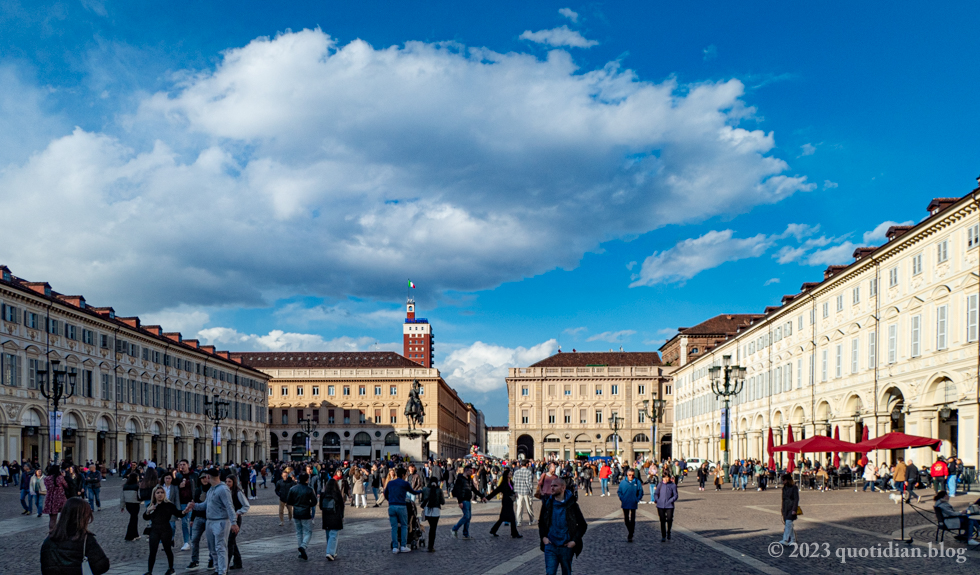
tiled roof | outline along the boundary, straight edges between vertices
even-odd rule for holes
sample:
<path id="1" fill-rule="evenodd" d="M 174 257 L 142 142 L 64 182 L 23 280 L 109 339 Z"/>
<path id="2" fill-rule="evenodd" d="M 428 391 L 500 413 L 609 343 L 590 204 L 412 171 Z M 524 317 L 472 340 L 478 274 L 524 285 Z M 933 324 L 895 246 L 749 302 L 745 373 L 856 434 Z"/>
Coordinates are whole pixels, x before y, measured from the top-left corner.
<path id="1" fill-rule="evenodd" d="M 583 367 L 591 365 L 626 366 L 662 366 L 660 355 L 656 352 L 573 352 L 571 353 L 558 353 L 534 364 L 529 367 Z"/>
<path id="2" fill-rule="evenodd" d="M 424 368 L 419 364 L 410 360 L 397 353 L 388 351 L 351 351 L 349 352 L 233 352 L 232 357 L 240 358 L 243 364 L 255 368 Z"/>
<path id="3" fill-rule="evenodd" d="M 760 314 L 723 314 L 714 317 L 694 326 L 680 331 L 684 335 L 727 335 L 734 334 L 741 327 L 748 327 L 754 320 L 763 318 L 764 316 Z"/>

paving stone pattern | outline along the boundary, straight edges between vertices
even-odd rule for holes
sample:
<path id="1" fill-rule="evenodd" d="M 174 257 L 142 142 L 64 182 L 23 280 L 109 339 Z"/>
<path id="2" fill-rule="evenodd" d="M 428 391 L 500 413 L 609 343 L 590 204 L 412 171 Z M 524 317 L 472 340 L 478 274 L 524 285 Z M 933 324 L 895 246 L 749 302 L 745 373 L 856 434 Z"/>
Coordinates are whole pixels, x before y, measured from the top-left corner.
<path id="1" fill-rule="evenodd" d="M 923 554 L 923 558 L 849 557 L 842 563 L 837 550 L 888 549 L 890 542 L 895 553 L 908 547 L 892 540 L 898 536 L 900 508 L 885 495 L 844 490 L 825 493 L 803 490 L 800 501 L 805 514 L 796 524 L 797 539 L 808 546 L 806 557 L 789 557 L 791 549 L 784 549 L 781 557 L 770 556 L 770 545 L 782 535 L 779 489 L 764 492 L 698 491 L 696 485 L 681 484 L 673 540 L 662 544 L 654 505 L 640 505 L 635 541 L 628 544 L 617 497 L 582 497 L 581 506 L 590 523 L 583 554 L 573 562 L 575 573 L 633 574 L 653 568 L 662 573 L 765 573 L 769 575 L 804 573 L 976 573 L 980 551 L 946 537 L 945 551 L 955 557 L 928 557 L 935 527 L 931 526 L 931 491 L 923 491 L 923 517 L 906 507 L 906 529 L 917 539 L 911 549 Z M 309 561 L 299 560 L 291 523 L 279 526 L 278 501 L 271 488 L 260 489 L 239 538 L 246 568 L 239 573 L 433 573 L 488 575 L 543 573 L 544 561 L 538 547 L 537 526 L 520 526 L 524 539 L 512 539 L 506 526 L 493 538 L 488 533 L 499 512 L 499 503 L 475 504 L 470 541 L 450 538 L 450 530 L 461 514 L 457 506 L 448 504 L 439 523 L 436 553 L 391 554 L 387 508 L 347 509 L 345 527 L 341 535 L 338 562 L 326 562 L 324 534 L 317 519 Z M 0 490 L 0 574 L 30 575 L 39 573 L 39 549 L 47 530 L 47 517 L 20 516 L 19 492 L 10 486 Z M 110 478 L 101 490 L 105 504 L 92 527 L 112 562 L 112 575 L 144 574 L 148 549 L 146 538 L 133 543 L 122 541 L 129 515 L 118 510 L 121 481 Z M 190 552 L 176 552 L 177 573 L 209 574 L 206 568 L 187 571 Z M 973 495 L 954 498 L 953 505 L 962 509 L 977 498 Z M 154 573 L 166 571 L 166 559 L 161 551 Z"/>

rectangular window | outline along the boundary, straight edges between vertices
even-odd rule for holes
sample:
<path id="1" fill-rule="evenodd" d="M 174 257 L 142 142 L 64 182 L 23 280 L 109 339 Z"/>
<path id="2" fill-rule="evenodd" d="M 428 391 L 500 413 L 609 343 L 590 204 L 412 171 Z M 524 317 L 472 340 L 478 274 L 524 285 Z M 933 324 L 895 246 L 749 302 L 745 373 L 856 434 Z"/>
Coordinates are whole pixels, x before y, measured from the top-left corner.
<path id="1" fill-rule="evenodd" d="M 77 333 L 77 326 L 69 324 L 65 324 L 65 334 L 68 339 L 73 340 L 78 340 Z"/>
<path id="2" fill-rule="evenodd" d="M 891 364 L 896 363 L 897 359 L 897 328 L 898 328 L 897 324 L 888 325 L 888 363 Z"/>
<path id="3" fill-rule="evenodd" d="M 829 302 L 824 302 L 822 308 L 823 315 L 821 316 L 824 318 L 828 318 L 830 314 Z"/>
<path id="4" fill-rule="evenodd" d="M 101 399 L 108 401 L 112 400 L 111 391 L 111 382 L 109 374 L 101 374 Z"/>
<path id="5" fill-rule="evenodd" d="M 976 224 L 968 228 L 968 249 L 977 246 L 980 242 L 980 224 Z"/>
<path id="6" fill-rule="evenodd" d="M 797 381 L 796 385 L 797 389 L 802 388 L 802 374 L 803 372 L 802 359 L 797 359 Z"/>
<path id="7" fill-rule="evenodd" d="M 529 396 L 529 387 L 525 386 L 522 386 L 521 393 L 522 396 Z"/>
<path id="8" fill-rule="evenodd" d="M 335 424 L 335 410 L 329 408 L 328 413 L 328 424 L 332 425 Z"/>
<path id="9" fill-rule="evenodd" d="M 646 420 L 645 413 L 646 412 L 640 411 L 637 412 L 638 416 L 638 423 L 645 423 Z"/>
<path id="10" fill-rule="evenodd" d="M 319 423 L 320 421 L 320 409 L 318 408 L 313 410 L 312 410 L 311 414 L 313 423 Z"/>
<path id="11" fill-rule="evenodd" d="M 11 354 L 3 353 L 1 357 L 3 366 L 2 371 L 0 371 L 0 384 L 15 387 L 20 387 L 20 377 L 19 360 L 18 356 Z"/>
<path id="12" fill-rule="evenodd" d="M 397 386 L 393 385 L 389 387 L 389 395 L 394 396 L 398 395 L 397 394 Z"/>
<path id="13" fill-rule="evenodd" d="M 18 308 L 9 305 L 3 304 L 2 307 L 2 319 L 5 321 L 17 323 L 19 322 L 19 312 Z"/>
<path id="14" fill-rule="evenodd" d="M 522 424 L 529 424 L 530 420 L 529 415 L 529 410 L 522 410 L 521 421 Z"/>
<path id="15" fill-rule="evenodd" d="M 328 396 L 334 396 L 335 394 L 335 386 L 330 384 L 327 388 L 327 392 Z"/>
<path id="16" fill-rule="evenodd" d="M 38 314 L 31 312 L 24 312 L 24 323 L 26 327 L 34 329 L 38 329 L 39 318 Z"/>
<path id="17" fill-rule="evenodd" d="M 603 423 L 603 411 L 597 409 L 595 413 L 595 423 L 599 424 Z"/>
<path id="18" fill-rule="evenodd" d="M 350 396 L 350 386 L 343 386 L 343 395 L 346 396 Z"/>
<path id="19" fill-rule="evenodd" d="M 896 287 L 898 284 L 898 266 L 889 269 L 889 287 Z"/>
<path id="20" fill-rule="evenodd" d="M 580 391 L 579 395 L 582 397 L 585 397 L 587 393 L 587 387 L 584 383 L 579 386 L 580 387 Z"/>
<path id="21" fill-rule="evenodd" d="M 645 385 L 641 384 L 639 385 L 638 386 L 638 395 L 645 395 Z"/>
<path id="22" fill-rule="evenodd" d="M 777 394 L 782 392 L 782 368 L 776 366 L 774 376 L 774 385 L 773 394 Z"/>
<path id="23" fill-rule="evenodd" d="M 375 395 L 378 396 L 382 395 L 382 386 L 378 385 L 376 385 L 375 388 Z"/>
<path id="24" fill-rule="evenodd" d="M 556 386 L 553 384 L 549 384 L 548 387 L 548 395 L 549 397 L 553 397 L 555 395 L 556 391 Z"/>
<path id="25" fill-rule="evenodd" d="M 912 275 L 914 276 L 918 275 L 922 273 L 922 255 L 921 253 L 912 257 Z"/>
<path id="26" fill-rule="evenodd" d="M 860 287 L 855 287 L 852 291 L 852 305 L 856 305 L 860 303 Z"/>
<path id="27" fill-rule="evenodd" d="M 792 321 L 788 321 L 790 322 L 787 322 L 784 329 L 784 333 L 786 337 L 788 337 L 792 335 L 793 327 Z"/>
<path id="28" fill-rule="evenodd" d="M 868 369 L 874 369 L 876 365 L 876 332 L 870 332 L 868 335 L 869 343 Z"/>
<path id="29" fill-rule="evenodd" d="M 835 378 L 842 378 L 842 369 L 843 353 L 841 344 L 837 344 L 835 351 L 836 356 L 835 357 L 836 360 L 835 365 Z"/>
<path id="30" fill-rule="evenodd" d="M 619 386 L 615 384 L 612 384 L 611 387 L 611 395 L 618 395 L 618 388 Z"/>
<path id="31" fill-rule="evenodd" d="M 550 409 L 548 415 L 548 423 L 551 424 L 555 424 L 556 422 L 556 413 L 554 409 Z"/>
<path id="32" fill-rule="evenodd" d="M 563 420 L 565 424 L 570 424 L 572 419 L 571 410 L 569 409 L 565 409 L 564 412 Z"/>
<path id="33" fill-rule="evenodd" d="M 972 342 L 977 341 L 978 329 L 978 294 L 968 295 L 966 300 L 967 306 L 967 341 Z"/>
<path id="34" fill-rule="evenodd" d="M 365 396 L 366 394 L 366 386 L 361 385 L 360 387 L 359 385 L 359 396 Z"/>
<path id="35" fill-rule="evenodd" d="M 299 422 L 305 420 L 305 413 L 303 409 L 298 409 L 297 412 L 297 422 Z"/>
<path id="36" fill-rule="evenodd" d="M 47 364 L 42 360 L 29 358 L 27 366 L 28 367 L 27 374 L 27 387 L 30 389 L 37 389 L 40 382 L 39 374 L 47 371 Z"/>
<path id="37" fill-rule="evenodd" d="M 822 362 L 821 367 L 821 381 L 825 383 L 828 379 L 828 351 L 823 349 L 821 357 Z"/>
<path id="38" fill-rule="evenodd" d="M 585 409 L 580 409 L 580 424 L 584 425 L 587 424 L 587 410 Z"/>
<path id="39" fill-rule="evenodd" d="M 921 355 L 921 343 L 920 339 L 921 331 L 921 315 L 916 315 L 911 318 L 911 332 L 910 336 L 911 350 L 911 357 L 917 357 Z"/>
<path id="40" fill-rule="evenodd" d="M 392 424 L 396 424 L 397 422 L 397 409 L 391 409 L 389 414 L 390 418 L 390 423 Z"/>
<path id="41" fill-rule="evenodd" d="M 837 312 L 842 312 L 844 308 L 844 296 L 842 295 L 838 295 L 836 299 L 836 304 Z"/>
<path id="42" fill-rule="evenodd" d="M 802 315 L 801 314 L 798 318 L 798 331 L 802 331 L 804 327 L 804 320 Z"/>
<path id="43" fill-rule="evenodd" d="M 281 389 L 281 396 L 284 397 L 288 397 L 288 387 L 286 386 L 282 386 Z"/>
<path id="44" fill-rule="evenodd" d="M 284 425 L 288 425 L 289 421 L 288 414 L 288 410 L 283 409 L 281 413 L 281 424 Z"/>
<path id="45" fill-rule="evenodd" d="M 314 385 L 313 387 L 312 385 L 312 395 L 315 396 L 319 396 L 320 394 L 320 390 L 319 386 Z"/>
<path id="46" fill-rule="evenodd" d="M 947 261 L 948 257 L 948 240 L 943 240 L 937 244 L 937 263 L 943 263 Z"/>
<path id="47" fill-rule="evenodd" d="M 937 307 L 937 326 L 936 330 L 937 336 L 937 350 L 945 350 L 947 347 L 947 326 L 948 322 L 947 320 L 948 308 L 945 304 L 941 306 Z"/>
<path id="48" fill-rule="evenodd" d="M 851 374 L 857 374 L 859 367 L 859 339 L 857 338 L 852 339 L 851 352 Z"/>
<path id="49" fill-rule="evenodd" d="M 374 423 L 376 424 L 380 424 L 381 422 L 382 417 L 381 413 L 381 409 L 375 409 L 374 414 Z"/>
<path id="50" fill-rule="evenodd" d="M 784 368 L 784 379 L 783 390 L 788 392 L 792 390 L 792 363 L 787 363 Z"/>
<path id="51" fill-rule="evenodd" d="M 565 384 L 563 390 L 563 394 L 566 396 L 571 396 L 572 394 L 571 385 L 570 385 Z"/>
<path id="52" fill-rule="evenodd" d="M 302 397 L 304 394 L 304 387 L 302 386 L 297 386 L 296 392 L 297 397 Z"/>
<path id="53" fill-rule="evenodd" d="M 877 286 L 878 282 L 877 278 L 869 280 L 869 297 L 877 297 Z"/>
<path id="54" fill-rule="evenodd" d="M 347 409 L 344 409 L 344 419 L 343 423 L 346 424 L 350 424 L 350 420 L 351 410 Z"/>
<path id="55" fill-rule="evenodd" d="M 150 350 L 144 347 L 142 350 L 142 359 L 145 361 L 149 361 L 150 354 Z"/>
<path id="56" fill-rule="evenodd" d="M 601 396 L 603 394 L 603 390 L 601 385 L 596 385 L 595 389 L 595 393 L 597 396 Z"/>
<path id="57" fill-rule="evenodd" d="M 814 358 L 812 355 L 807 358 L 808 365 L 807 374 L 808 385 L 812 386 L 815 382 L 814 365 Z"/>

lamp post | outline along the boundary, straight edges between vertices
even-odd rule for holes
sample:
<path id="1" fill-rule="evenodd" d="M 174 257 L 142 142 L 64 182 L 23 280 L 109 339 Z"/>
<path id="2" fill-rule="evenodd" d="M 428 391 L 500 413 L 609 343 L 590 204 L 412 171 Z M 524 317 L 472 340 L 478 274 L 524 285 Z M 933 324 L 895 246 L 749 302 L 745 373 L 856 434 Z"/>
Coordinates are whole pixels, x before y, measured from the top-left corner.
<path id="1" fill-rule="evenodd" d="M 229 417 L 229 409 L 230 403 L 226 400 L 221 400 L 216 393 L 212 400 L 205 397 L 205 415 L 213 422 L 213 431 L 212 436 L 214 448 L 215 464 L 220 465 L 219 457 L 221 448 L 220 426 L 220 422 Z"/>
<path id="2" fill-rule="evenodd" d="M 53 445 L 53 462 L 57 464 L 61 445 L 61 434 L 59 413 L 58 408 L 61 401 L 66 400 L 74 395 L 76 382 L 76 374 L 58 368 L 60 360 L 52 360 L 49 365 L 48 371 L 38 373 L 39 378 L 38 387 L 42 395 L 53 403 L 53 410 L 49 416 L 49 436 Z"/>
<path id="3" fill-rule="evenodd" d="M 723 473 L 728 476 L 730 453 L 730 398 L 742 392 L 746 370 L 743 366 L 731 365 L 731 355 L 724 355 L 722 359 L 722 365 L 709 368 L 709 375 L 711 379 L 712 391 L 716 397 L 722 397 L 724 401 L 724 406 L 722 426 L 722 440 L 724 445 Z"/>
<path id="4" fill-rule="evenodd" d="M 306 418 L 299 420 L 299 424 L 306 434 L 305 442 L 306 450 L 306 455 L 309 459 L 311 455 L 311 434 L 316 428 L 311 416 L 306 417 Z"/>
<path id="5" fill-rule="evenodd" d="M 658 424 L 662 422 L 663 413 L 666 405 L 666 401 L 658 397 L 652 400 L 652 412 L 651 409 L 651 401 L 647 399 L 643 400 L 643 407 L 641 411 L 645 417 L 651 420 L 653 429 L 653 436 L 651 442 L 651 454 L 653 463 L 657 461 L 657 451 L 656 451 L 658 428 Z"/>
<path id="6" fill-rule="evenodd" d="M 619 455 L 619 437 L 618 432 L 623 426 L 625 419 L 614 413 L 610 419 L 610 429 L 613 430 L 615 457 L 618 462 Z"/>

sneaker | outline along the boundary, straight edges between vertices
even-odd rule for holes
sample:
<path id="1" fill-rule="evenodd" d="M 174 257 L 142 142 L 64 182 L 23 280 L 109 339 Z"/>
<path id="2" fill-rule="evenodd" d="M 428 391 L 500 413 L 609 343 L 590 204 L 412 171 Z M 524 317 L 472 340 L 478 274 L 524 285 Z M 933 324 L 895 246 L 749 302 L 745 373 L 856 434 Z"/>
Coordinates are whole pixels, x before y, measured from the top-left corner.
<path id="1" fill-rule="evenodd" d="M 971 546 L 975 546 L 980 545 L 980 541 L 979 541 L 975 539 L 971 539 L 966 543 Z"/>
<path id="2" fill-rule="evenodd" d="M 473 538 L 468 535 L 466 535 L 464 534 L 462 538 L 462 539 L 466 540 L 470 540 Z"/>
<path id="3" fill-rule="evenodd" d="M 328 561 L 333 561 L 337 558 L 333 555 L 328 554 L 325 556 Z"/>
<path id="4" fill-rule="evenodd" d="M 187 569 L 194 569 L 198 567 L 199 566 L 199 562 L 197 561 L 192 561 L 187 567 Z"/>
<path id="5" fill-rule="evenodd" d="M 173 568 L 169 568 L 165 573 L 164 575 L 174 575 L 176 572 L 177 571 Z"/>
<path id="6" fill-rule="evenodd" d="M 299 554 L 299 558 L 300 558 L 307 561 L 308 557 L 305 549 L 301 547 L 298 548 Z"/>
<path id="7" fill-rule="evenodd" d="M 184 543 L 184 545 L 179 549 L 182 551 L 186 551 L 191 549 L 191 545 L 188 543 Z"/>
<path id="8" fill-rule="evenodd" d="M 411 549 L 410 548 L 406 546 L 402 546 L 399 550 L 400 553 L 406 553 L 411 552 Z"/>
<path id="9" fill-rule="evenodd" d="M 454 538 L 458 539 L 459 537 L 458 532 L 455 530 L 451 530 L 451 536 Z"/>
<path id="10" fill-rule="evenodd" d="M 395 554 L 399 553 L 399 548 L 397 547 L 393 547 L 392 549 L 392 553 Z"/>

